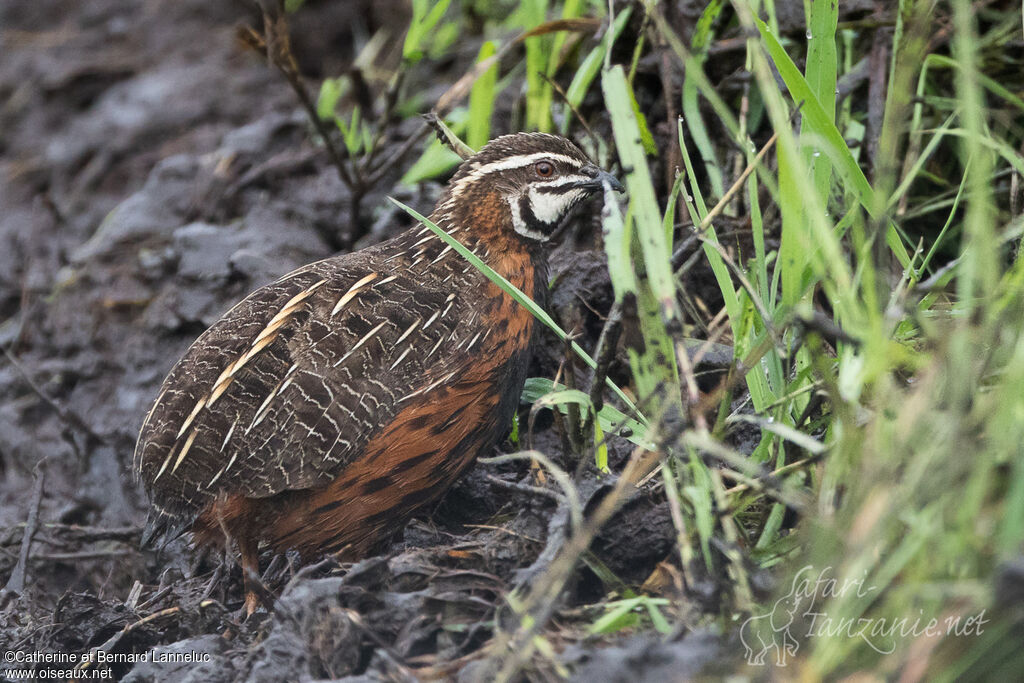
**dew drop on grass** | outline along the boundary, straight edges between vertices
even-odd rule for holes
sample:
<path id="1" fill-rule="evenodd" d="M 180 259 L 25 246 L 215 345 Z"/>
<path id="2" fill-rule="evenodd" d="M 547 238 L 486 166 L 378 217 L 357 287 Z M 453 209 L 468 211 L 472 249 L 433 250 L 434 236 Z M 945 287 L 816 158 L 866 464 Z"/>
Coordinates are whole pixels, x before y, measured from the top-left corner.
<path id="1" fill-rule="evenodd" d="M 820 150 L 815 150 L 812 155 L 814 157 L 820 157 L 821 153 Z"/>
<path id="2" fill-rule="evenodd" d="M 806 36 L 807 40 L 811 40 L 812 38 L 812 33 L 810 29 L 809 28 L 806 32 Z"/>

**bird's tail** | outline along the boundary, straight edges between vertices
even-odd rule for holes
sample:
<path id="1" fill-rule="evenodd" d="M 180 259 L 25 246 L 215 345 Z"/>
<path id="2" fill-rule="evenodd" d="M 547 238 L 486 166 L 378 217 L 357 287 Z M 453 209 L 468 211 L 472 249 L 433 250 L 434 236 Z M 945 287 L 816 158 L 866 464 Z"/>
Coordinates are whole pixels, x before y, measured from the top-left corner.
<path id="1" fill-rule="evenodd" d="M 191 525 L 189 521 L 155 508 L 151 508 L 141 537 L 140 546 L 144 548 L 158 549 L 163 548 L 166 544 L 185 533 Z"/>

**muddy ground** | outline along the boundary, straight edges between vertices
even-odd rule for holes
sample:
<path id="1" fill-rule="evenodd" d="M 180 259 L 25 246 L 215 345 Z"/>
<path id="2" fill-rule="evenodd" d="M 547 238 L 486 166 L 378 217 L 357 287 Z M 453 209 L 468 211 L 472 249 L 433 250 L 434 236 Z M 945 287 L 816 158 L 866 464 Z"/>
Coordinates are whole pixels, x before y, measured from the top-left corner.
<path id="1" fill-rule="evenodd" d="M 147 500 L 130 472 L 135 437 L 163 377 L 196 336 L 246 293 L 301 264 L 330 255 L 354 236 L 357 247 L 384 239 L 411 225 L 383 199 L 392 194 L 427 214 L 441 188 L 439 181 L 403 188 L 396 181 L 419 152 L 415 151 L 364 196 L 354 225 L 351 198 L 283 77 L 235 39 L 238 24 L 260 25 L 259 13 L 247 3 L 200 0 L 43 0 L 0 4 L 0 344 L 7 354 L 0 359 L 0 584 L 11 578 L 0 605 L 0 652 L 81 654 L 95 648 L 126 656 L 145 652 L 190 653 L 198 662 L 111 663 L 114 677 L 124 681 L 343 680 L 481 677 L 495 631 L 516 626 L 503 597 L 543 569 L 545 546 L 566 524 L 565 506 L 522 485 L 538 483 L 527 464 L 480 465 L 437 506 L 418 518 L 377 555 L 350 567 L 327 561 L 309 568 L 264 556 L 265 582 L 277 600 L 271 611 L 242 620 L 239 570 L 216 555 L 193 552 L 182 539 L 157 552 L 138 548 Z M 579 569 L 559 616 L 555 660 L 529 669 L 531 679 L 548 680 L 562 667 L 586 680 L 662 679 L 694 672 L 723 653 L 719 639 L 698 629 L 702 614 L 713 612 L 718 584 L 710 577 L 696 592 L 680 595 L 672 578 L 674 529 L 656 482 L 638 493 L 596 542 L 584 568 Z M 385 25 L 401 32 L 407 21 L 403 2 L 309 2 L 294 19 L 295 50 L 309 83 L 347 70 L 355 44 Z M 565 327 L 579 326 L 583 346 L 593 348 L 610 296 L 594 207 L 589 207 L 552 258 L 557 277 L 552 307 Z M 610 637 L 587 637 L 585 628 L 602 613 L 582 607 L 645 582 L 654 594 L 671 598 L 672 635 L 627 630 Z M 535 445 L 572 473 L 589 499 L 609 486 L 564 449 L 560 433 L 543 414 L 535 426 Z M 466 70 L 480 43 L 471 41 L 456 57 L 427 65 L 423 101 L 432 102 Z M 671 140 L 654 64 L 639 65 L 656 135 Z M 554 377 L 564 353 L 552 337 L 534 362 L 530 376 Z M 396 149 L 423 125 L 416 117 L 394 124 L 386 143 Z M 611 443 L 613 470 L 631 445 L 619 438 Z M 495 133 L 507 132 L 512 120 L 499 111 Z M 691 270 L 695 292 L 703 288 L 699 266 Z M 26 527 L 35 533 L 31 546 L 22 543 Z"/>

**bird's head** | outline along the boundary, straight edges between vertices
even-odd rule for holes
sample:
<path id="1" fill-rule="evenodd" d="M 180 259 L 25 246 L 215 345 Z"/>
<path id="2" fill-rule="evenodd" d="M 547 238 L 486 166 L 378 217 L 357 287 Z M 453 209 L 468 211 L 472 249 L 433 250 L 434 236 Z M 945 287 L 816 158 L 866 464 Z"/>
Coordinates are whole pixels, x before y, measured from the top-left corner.
<path id="1" fill-rule="evenodd" d="M 623 191 L 623 187 L 614 176 L 598 167 L 574 144 L 561 136 L 536 133 L 518 133 L 499 137 L 491 141 L 476 154 L 463 162 L 450 183 L 447 204 L 455 206 L 462 206 L 469 212 L 497 196 L 507 205 L 512 227 L 517 234 L 530 241 L 545 242 L 574 207 L 587 198 L 601 191 L 606 182 L 614 190 Z"/>

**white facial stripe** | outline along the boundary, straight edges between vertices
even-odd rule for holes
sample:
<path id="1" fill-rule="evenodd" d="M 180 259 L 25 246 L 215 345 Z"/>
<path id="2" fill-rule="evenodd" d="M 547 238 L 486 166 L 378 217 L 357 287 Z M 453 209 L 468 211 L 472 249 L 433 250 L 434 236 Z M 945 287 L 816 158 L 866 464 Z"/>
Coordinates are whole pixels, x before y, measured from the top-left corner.
<path id="1" fill-rule="evenodd" d="M 547 241 L 547 236 L 528 227 L 521 214 L 519 203 L 520 196 L 507 197 L 511 213 L 514 230 L 519 234 L 534 240 L 543 241 Z"/>
<path id="2" fill-rule="evenodd" d="M 548 160 L 562 162 L 579 169 L 583 165 L 581 161 L 569 156 L 552 153 L 539 152 L 535 153 L 515 156 L 477 167 L 455 184 L 452 193 L 453 197 L 460 196 L 465 187 L 487 174 L 525 167 L 542 160 Z"/>
<path id="3" fill-rule="evenodd" d="M 563 217 L 569 208 L 584 197 L 584 191 L 579 189 L 556 193 L 541 192 L 538 187 L 531 187 L 528 191 L 530 208 L 534 216 L 538 221 L 548 224 L 554 224 Z"/>
<path id="4" fill-rule="evenodd" d="M 578 158 L 563 154 L 547 152 L 536 152 L 534 153 L 517 155 L 479 166 L 476 161 L 467 174 L 453 185 L 448 202 L 458 199 L 473 182 L 488 174 L 522 168 L 543 160 L 563 163 L 575 169 L 582 168 L 587 162 Z M 553 186 L 577 181 L 582 176 L 574 176 L 570 178 L 560 178 L 551 182 Z"/>
<path id="5" fill-rule="evenodd" d="M 502 160 L 483 165 L 474 169 L 471 174 L 478 177 L 494 172 L 514 169 L 523 167 L 546 159 L 566 163 L 578 169 L 582 164 L 579 160 L 568 156 L 543 152 L 513 156 Z"/>
<path id="6" fill-rule="evenodd" d="M 594 178 L 582 175 L 571 175 L 569 176 L 564 176 L 560 178 L 538 184 L 538 187 L 556 187 L 576 183 L 582 183 L 595 180 Z"/>

